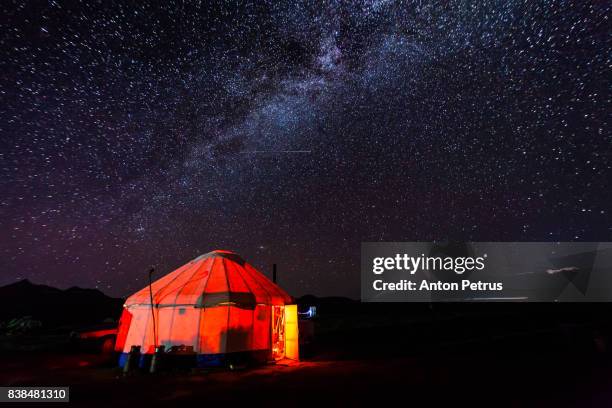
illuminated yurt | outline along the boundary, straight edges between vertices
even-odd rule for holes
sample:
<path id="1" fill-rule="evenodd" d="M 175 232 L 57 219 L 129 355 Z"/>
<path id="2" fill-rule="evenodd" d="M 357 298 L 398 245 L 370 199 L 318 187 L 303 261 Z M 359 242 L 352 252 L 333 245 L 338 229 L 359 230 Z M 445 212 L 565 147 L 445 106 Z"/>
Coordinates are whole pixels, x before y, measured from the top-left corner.
<path id="1" fill-rule="evenodd" d="M 190 353 L 194 355 L 199 366 L 222 365 L 232 356 L 247 354 L 260 360 L 272 361 L 285 358 L 298 359 L 298 346 L 297 307 L 287 293 L 235 253 L 223 250 L 217 250 L 198 257 L 127 298 L 117 333 L 116 351 L 121 352 L 120 365 L 124 365 L 132 346 L 139 346 L 142 354 L 153 354 L 158 346 L 163 346 L 165 353 Z"/>

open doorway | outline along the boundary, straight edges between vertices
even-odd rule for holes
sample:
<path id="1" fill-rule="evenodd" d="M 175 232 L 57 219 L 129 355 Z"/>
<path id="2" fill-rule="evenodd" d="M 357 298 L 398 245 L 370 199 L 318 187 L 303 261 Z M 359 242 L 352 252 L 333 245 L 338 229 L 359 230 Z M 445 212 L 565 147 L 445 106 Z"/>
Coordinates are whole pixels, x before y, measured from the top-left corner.
<path id="1" fill-rule="evenodd" d="M 299 360 L 299 337 L 298 328 L 297 305 L 287 305 L 283 306 L 272 306 L 272 356 L 274 360 L 286 359 Z"/>
<path id="2" fill-rule="evenodd" d="M 275 360 L 279 360 L 285 358 L 285 319 L 284 306 L 272 306 L 272 358 Z"/>

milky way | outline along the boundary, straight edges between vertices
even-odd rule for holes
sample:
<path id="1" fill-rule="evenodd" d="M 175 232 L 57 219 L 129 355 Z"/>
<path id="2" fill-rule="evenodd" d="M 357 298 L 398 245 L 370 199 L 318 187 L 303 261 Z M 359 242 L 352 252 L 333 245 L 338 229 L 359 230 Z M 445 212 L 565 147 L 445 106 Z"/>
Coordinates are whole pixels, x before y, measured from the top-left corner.
<path id="1" fill-rule="evenodd" d="M 96 287 L 112 295 L 124 295 L 143 286 L 148 266 L 155 264 L 160 275 L 214 248 L 234 249 L 265 272 L 277 262 L 281 285 L 293 294 L 359 296 L 359 249 L 362 241 L 471 240 L 489 241 L 610 240 L 612 233 L 610 99 L 611 39 L 609 3 L 601 1 L 395 2 L 385 1 L 216 3 L 163 1 L 161 6 L 147 1 L 20 2 L 2 1 L 0 83 L 2 273 L 0 285 L 24 278 L 51 285 Z"/>

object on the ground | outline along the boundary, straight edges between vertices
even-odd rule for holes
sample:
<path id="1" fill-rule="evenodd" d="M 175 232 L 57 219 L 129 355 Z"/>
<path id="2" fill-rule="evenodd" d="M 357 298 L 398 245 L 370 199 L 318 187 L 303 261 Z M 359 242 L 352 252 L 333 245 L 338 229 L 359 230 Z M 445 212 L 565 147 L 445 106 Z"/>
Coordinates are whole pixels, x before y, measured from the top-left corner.
<path id="1" fill-rule="evenodd" d="M 137 369 L 139 365 L 140 355 L 141 355 L 140 351 L 141 347 L 136 345 L 132 345 L 123 366 L 123 372 L 127 374 Z"/>
<path id="2" fill-rule="evenodd" d="M 156 347 L 155 352 L 151 360 L 150 373 L 155 373 L 163 369 L 163 364 L 162 360 L 165 352 L 165 346 L 161 345 L 161 346 Z"/>
<path id="3" fill-rule="evenodd" d="M 121 352 L 120 365 L 125 365 L 128 350 L 135 345 L 141 346 L 142 353 L 150 355 L 154 353 L 155 343 L 166 346 L 170 355 L 174 347 L 183 345 L 192 348 L 197 366 L 224 365 L 238 361 L 256 361 L 279 360 L 285 358 L 298 359 L 298 338 L 297 307 L 288 294 L 236 254 L 229 251 L 218 250 L 200 256 L 171 273 L 152 283 L 153 313 L 148 286 L 132 295 L 126 300 L 118 331 L 116 349 Z M 155 330 L 151 316 L 155 316 Z"/>
<path id="4" fill-rule="evenodd" d="M 301 319 L 311 319 L 315 317 L 316 317 L 316 306 L 308 306 L 308 307 L 305 311 L 301 312 L 298 311 L 298 314 Z"/>
<path id="5" fill-rule="evenodd" d="M 97 325 L 93 327 L 89 327 L 77 330 L 71 333 L 72 339 L 76 342 L 77 346 L 85 350 L 101 352 L 104 354 L 111 355 L 114 350 L 115 342 L 117 331 L 116 323 L 110 322 Z"/>
<path id="6" fill-rule="evenodd" d="M 84 340 L 93 339 L 97 339 L 116 336 L 117 332 L 117 327 L 112 327 L 110 328 L 106 328 L 89 330 L 85 330 L 75 333 L 79 338 Z"/>
<path id="7" fill-rule="evenodd" d="M 33 319 L 32 316 L 22 316 L 24 317 L 15 318 L 5 322 L 0 322 L 0 333 L 10 336 L 34 333 L 42 327 L 42 323 L 38 320 Z"/>

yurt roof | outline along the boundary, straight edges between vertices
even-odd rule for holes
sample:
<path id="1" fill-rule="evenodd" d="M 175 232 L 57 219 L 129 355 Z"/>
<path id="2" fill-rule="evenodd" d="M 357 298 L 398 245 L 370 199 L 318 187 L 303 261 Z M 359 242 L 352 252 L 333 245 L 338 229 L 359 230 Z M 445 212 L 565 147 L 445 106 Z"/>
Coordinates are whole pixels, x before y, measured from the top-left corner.
<path id="1" fill-rule="evenodd" d="M 287 293 L 237 254 L 226 250 L 216 250 L 199 256 L 182 266 L 152 283 L 153 303 L 156 307 L 184 306 L 209 307 L 226 304 L 232 304 L 246 306 L 258 304 L 279 305 L 291 303 L 291 298 Z M 125 307 L 138 306 L 151 306 L 149 285 L 128 297 L 125 303 Z"/>

